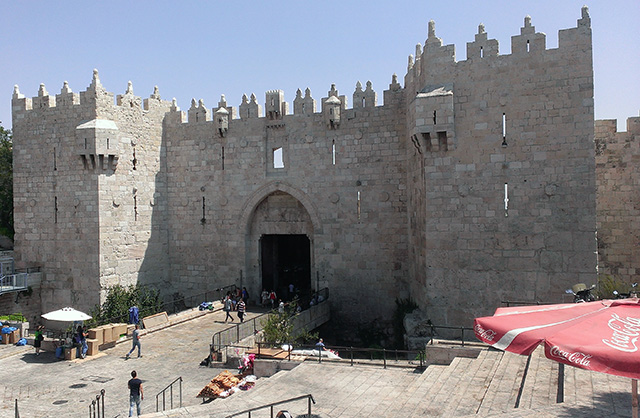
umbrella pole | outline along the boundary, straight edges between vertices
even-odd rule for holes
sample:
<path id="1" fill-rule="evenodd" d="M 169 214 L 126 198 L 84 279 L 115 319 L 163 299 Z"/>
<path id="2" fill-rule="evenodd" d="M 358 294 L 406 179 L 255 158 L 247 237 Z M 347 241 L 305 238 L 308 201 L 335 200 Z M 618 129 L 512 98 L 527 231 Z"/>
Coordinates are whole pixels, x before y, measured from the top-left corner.
<path id="1" fill-rule="evenodd" d="M 638 380 L 636 379 L 632 379 L 632 414 L 633 418 L 638 418 L 638 390 L 637 392 L 638 384 Z"/>

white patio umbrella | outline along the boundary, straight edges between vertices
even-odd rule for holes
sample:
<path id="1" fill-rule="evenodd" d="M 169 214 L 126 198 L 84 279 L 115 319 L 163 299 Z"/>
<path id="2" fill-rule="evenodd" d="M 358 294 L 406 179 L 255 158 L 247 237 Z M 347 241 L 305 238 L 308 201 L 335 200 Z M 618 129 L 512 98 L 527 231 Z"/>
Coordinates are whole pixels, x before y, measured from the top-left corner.
<path id="1" fill-rule="evenodd" d="M 70 307 L 66 307 L 61 309 L 44 314 L 41 315 L 44 319 L 52 321 L 65 322 L 71 322 L 82 321 L 87 320 L 92 318 L 92 317 L 82 312 Z"/>

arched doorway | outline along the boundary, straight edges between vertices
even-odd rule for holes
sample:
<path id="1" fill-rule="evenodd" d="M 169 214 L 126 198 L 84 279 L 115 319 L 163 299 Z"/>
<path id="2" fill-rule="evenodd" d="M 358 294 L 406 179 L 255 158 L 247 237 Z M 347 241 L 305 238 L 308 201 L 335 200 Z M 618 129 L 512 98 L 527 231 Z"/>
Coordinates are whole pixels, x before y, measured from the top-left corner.
<path id="1" fill-rule="evenodd" d="M 275 290 L 278 297 L 289 301 L 297 292 L 302 299 L 312 291 L 314 232 L 314 223 L 304 204 L 290 193 L 280 190 L 272 190 L 257 203 L 248 220 L 247 249 L 247 265 L 248 279 L 257 295 L 263 288 L 268 291 Z M 294 293 L 289 292 L 289 285 L 293 285 Z"/>

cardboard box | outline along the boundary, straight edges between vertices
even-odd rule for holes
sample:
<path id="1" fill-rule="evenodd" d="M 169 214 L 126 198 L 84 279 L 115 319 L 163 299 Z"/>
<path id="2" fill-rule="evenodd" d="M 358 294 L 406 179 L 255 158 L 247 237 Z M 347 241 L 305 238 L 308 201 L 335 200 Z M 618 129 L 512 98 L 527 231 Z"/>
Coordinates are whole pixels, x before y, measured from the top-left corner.
<path id="1" fill-rule="evenodd" d="M 76 358 L 76 354 L 77 348 L 75 347 L 69 347 L 65 348 L 65 360 L 72 360 Z"/>
<path id="2" fill-rule="evenodd" d="M 97 345 L 101 345 L 103 342 L 104 330 L 100 327 L 96 328 L 90 329 L 88 331 L 88 339 L 96 340 L 97 341 Z"/>
<path id="3" fill-rule="evenodd" d="M 3 333 L 2 336 L 2 344 L 9 344 L 10 336 L 10 334 L 7 334 Z"/>
<path id="4" fill-rule="evenodd" d="M 9 342 L 10 344 L 14 344 L 18 342 L 20 339 L 20 331 L 21 330 L 17 329 L 16 330 L 9 334 Z"/>
<path id="5" fill-rule="evenodd" d="M 92 356 L 98 353 L 99 349 L 99 344 L 97 339 L 87 339 L 88 350 L 87 351 L 87 356 Z"/>

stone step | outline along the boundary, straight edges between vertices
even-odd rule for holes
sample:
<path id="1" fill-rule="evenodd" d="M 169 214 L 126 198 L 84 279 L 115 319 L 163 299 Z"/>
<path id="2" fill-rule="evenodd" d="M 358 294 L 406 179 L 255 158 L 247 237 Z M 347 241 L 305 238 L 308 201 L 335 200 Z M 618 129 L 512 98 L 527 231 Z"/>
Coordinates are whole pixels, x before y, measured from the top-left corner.
<path id="1" fill-rule="evenodd" d="M 452 398 L 443 410 L 441 416 L 461 416 L 471 414 L 475 414 L 479 409 L 483 401 L 490 383 L 493 378 L 502 353 L 493 351 L 485 350 L 477 359 L 472 362 L 471 367 L 465 370 L 455 388 L 451 390 L 451 394 Z"/>
<path id="2" fill-rule="evenodd" d="M 451 398 L 450 390 L 456 386 L 465 370 L 469 368 L 471 364 L 475 359 L 463 358 L 455 358 L 447 368 L 443 372 L 440 376 L 426 391 L 421 397 L 423 401 L 418 404 L 416 409 L 409 415 L 413 417 L 436 416 L 440 416 L 444 403 Z"/>
<path id="3" fill-rule="evenodd" d="M 493 373 L 493 377 L 490 382 L 485 395 L 478 411 L 478 416 L 485 416 L 490 415 L 514 408 L 515 404 L 527 361 L 527 357 L 507 352 L 503 352 L 496 365 Z"/>
<path id="4" fill-rule="evenodd" d="M 556 405 L 558 382 L 558 363 L 549 359 L 544 356 L 544 348 L 540 345 L 531 355 L 531 359 L 524 384 L 519 406 L 520 409 L 532 409 Z"/>

